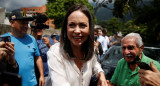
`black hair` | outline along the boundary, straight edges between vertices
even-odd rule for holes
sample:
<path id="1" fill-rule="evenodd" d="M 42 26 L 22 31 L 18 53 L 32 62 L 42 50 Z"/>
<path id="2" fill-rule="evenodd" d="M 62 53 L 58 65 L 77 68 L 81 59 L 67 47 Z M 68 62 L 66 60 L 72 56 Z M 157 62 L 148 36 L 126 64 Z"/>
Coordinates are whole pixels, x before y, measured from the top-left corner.
<path id="1" fill-rule="evenodd" d="M 72 49 L 70 43 L 70 41 L 67 36 L 67 30 L 68 18 L 72 12 L 79 10 L 86 15 L 89 21 L 89 35 L 87 40 L 83 43 L 82 48 L 83 53 L 84 51 L 85 57 L 84 56 L 83 60 L 87 61 L 92 58 L 92 56 L 94 52 L 94 32 L 93 28 L 94 26 L 93 17 L 87 7 L 83 5 L 78 4 L 74 4 L 76 5 L 71 6 L 67 12 L 65 17 L 64 19 L 63 26 L 61 32 L 61 36 L 60 41 L 61 39 L 60 43 L 61 47 L 66 51 L 71 58 L 72 58 L 76 57 L 73 55 Z"/>

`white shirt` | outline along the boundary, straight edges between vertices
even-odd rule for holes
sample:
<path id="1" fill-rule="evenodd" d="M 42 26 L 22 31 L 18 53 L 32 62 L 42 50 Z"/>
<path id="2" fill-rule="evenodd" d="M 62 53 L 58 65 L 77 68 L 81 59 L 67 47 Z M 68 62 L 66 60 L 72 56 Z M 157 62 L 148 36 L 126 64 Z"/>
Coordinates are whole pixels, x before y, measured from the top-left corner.
<path id="1" fill-rule="evenodd" d="M 110 41 L 109 40 L 108 36 L 105 36 L 105 40 L 107 40 L 107 49 L 108 51 L 108 46 Z"/>
<path id="2" fill-rule="evenodd" d="M 97 60 L 96 56 L 94 54 L 93 58 L 88 61 L 84 63 L 83 64 L 81 72 L 75 63 L 73 59 L 69 59 L 67 54 L 62 50 L 62 47 L 60 50 L 60 44 L 58 43 L 54 44 L 56 45 L 51 46 L 51 47 L 47 53 L 48 59 L 49 75 L 50 78 L 51 76 L 51 80 L 52 86 L 89 86 L 91 78 L 92 75 L 95 74 L 99 74 L 99 72 L 103 72 L 102 68 L 101 67 L 101 66 Z M 51 85 L 47 85 L 50 86 L 51 86 Z"/>
<path id="3" fill-rule="evenodd" d="M 103 51 L 103 53 L 104 55 L 107 50 L 107 41 L 103 36 L 99 35 L 98 39 L 96 40 L 101 43 Z"/>

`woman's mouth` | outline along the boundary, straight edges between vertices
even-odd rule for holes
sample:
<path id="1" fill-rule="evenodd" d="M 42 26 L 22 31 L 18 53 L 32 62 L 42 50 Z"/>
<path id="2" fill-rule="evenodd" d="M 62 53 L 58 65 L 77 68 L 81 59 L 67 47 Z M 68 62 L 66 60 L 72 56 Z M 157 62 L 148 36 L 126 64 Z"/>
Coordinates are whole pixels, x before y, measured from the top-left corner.
<path id="1" fill-rule="evenodd" d="M 75 41 L 81 41 L 82 39 L 82 37 L 73 37 Z"/>

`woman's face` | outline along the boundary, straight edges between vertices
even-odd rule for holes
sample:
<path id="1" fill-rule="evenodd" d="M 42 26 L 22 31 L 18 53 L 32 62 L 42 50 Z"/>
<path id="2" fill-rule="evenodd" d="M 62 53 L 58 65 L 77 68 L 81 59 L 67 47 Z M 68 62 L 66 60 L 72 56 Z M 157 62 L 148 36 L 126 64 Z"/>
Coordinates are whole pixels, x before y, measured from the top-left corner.
<path id="1" fill-rule="evenodd" d="M 68 19 L 67 30 L 67 34 L 69 41 L 70 39 L 71 45 L 72 46 L 82 46 L 83 43 L 88 39 L 89 33 L 89 21 L 87 16 L 79 10 L 78 10 L 76 11 L 75 11 L 69 15 Z"/>

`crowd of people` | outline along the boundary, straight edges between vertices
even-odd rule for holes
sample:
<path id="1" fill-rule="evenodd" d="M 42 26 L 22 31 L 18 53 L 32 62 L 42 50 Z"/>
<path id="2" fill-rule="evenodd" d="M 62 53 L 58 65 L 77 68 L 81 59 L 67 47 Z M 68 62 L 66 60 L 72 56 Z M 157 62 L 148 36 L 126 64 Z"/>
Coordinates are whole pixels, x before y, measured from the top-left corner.
<path id="1" fill-rule="evenodd" d="M 107 36 L 107 29 L 95 28 L 94 27 L 93 17 L 89 10 L 85 5 L 75 4 L 69 8 L 64 19 L 63 25 L 60 36 L 60 40 L 57 40 L 58 34 L 54 33 L 49 37 L 43 37 L 43 28 L 34 28 L 32 35 L 27 34 L 28 24 L 29 21 L 35 20 L 31 17 L 24 16 L 23 12 L 15 11 L 10 14 L 9 18 L 10 24 L 11 22 L 12 31 L 1 35 L 1 37 L 9 36 L 12 40 L 9 42 L 0 41 L 0 69 L 5 71 L 0 71 L 0 81 L 0 85 L 5 86 L 1 81 L 4 79 L 1 76 L 1 72 L 7 71 L 21 75 L 22 79 L 22 86 L 90 86 L 90 81 L 93 75 L 97 75 L 97 86 L 160 86 L 160 63 L 144 55 L 143 51 L 144 45 L 141 36 L 137 33 L 130 33 L 123 37 L 116 32 L 115 32 L 113 36 Z M 117 43 L 121 43 L 122 49 L 123 58 L 119 61 L 111 80 L 111 81 L 106 80 L 103 70 L 100 63 L 105 54 L 110 47 Z M 151 70 L 145 70 L 139 68 L 136 62 L 144 62 L 150 65 Z M 9 84 L 8 84 L 8 86 L 13 86 Z"/>

